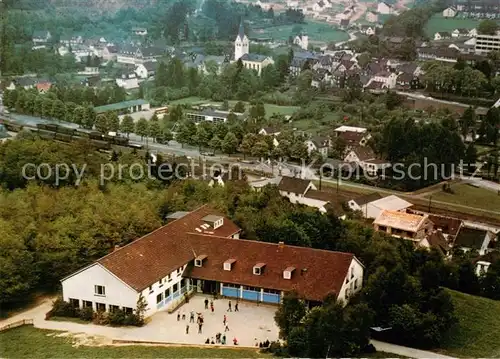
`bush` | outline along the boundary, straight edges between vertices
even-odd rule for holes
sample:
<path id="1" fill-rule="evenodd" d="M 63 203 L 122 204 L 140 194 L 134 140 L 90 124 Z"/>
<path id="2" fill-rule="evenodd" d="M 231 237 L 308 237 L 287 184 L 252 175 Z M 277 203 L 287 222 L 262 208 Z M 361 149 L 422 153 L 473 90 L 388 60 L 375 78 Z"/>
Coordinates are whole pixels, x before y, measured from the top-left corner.
<path id="1" fill-rule="evenodd" d="M 59 298 L 55 301 L 54 301 L 50 316 L 71 317 L 76 317 L 78 309 L 77 308 L 73 308 L 70 303 L 66 302 L 61 298 Z"/>
<path id="2" fill-rule="evenodd" d="M 86 308 L 84 308 L 79 311 L 79 318 L 85 321 L 92 321 L 94 313 L 92 308 L 88 307 Z"/>
<path id="3" fill-rule="evenodd" d="M 269 347 L 263 349 L 263 352 L 273 354 L 274 356 L 281 357 L 288 357 L 288 351 L 286 345 L 282 345 L 279 341 L 274 341 L 270 343 Z"/>
<path id="4" fill-rule="evenodd" d="M 117 326 L 125 325 L 125 322 L 127 315 L 123 310 L 119 309 L 117 310 L 109 313 L 108 317 L 109 323 L 110 325 Z"/>
<path id="5" fill-rule="evenodd" d="M 95 312 L 93 319 L 93 323 L 99 325 L 106 325 L 110 323 L 109 316 L 108 318 L 108 313 L 99 311 L 97 312 Z"/>

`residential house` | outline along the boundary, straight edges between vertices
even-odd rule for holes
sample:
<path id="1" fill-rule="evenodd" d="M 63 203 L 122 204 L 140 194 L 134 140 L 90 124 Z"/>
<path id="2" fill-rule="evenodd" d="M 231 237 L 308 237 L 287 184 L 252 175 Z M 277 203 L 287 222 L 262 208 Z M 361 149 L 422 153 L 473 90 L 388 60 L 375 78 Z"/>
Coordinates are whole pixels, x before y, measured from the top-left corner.
<path id="1" fill-rule="evenodd" d="M 451 34 L 448 32 L 436 32 L 434 35 L 434 40 L 437 41 L 446 39 L 450 39 L 451 38 Z"/>
<path id="2" fill-rule="evenodd" d="M 134 89 L 139 88 L 139 82 L 137 77 L 135 73 L 133 72 L 128 73 L 127 71 L 127 73 L 123 73 L 120 77 L 115 80 L 117 86 L 120 87 L 124 88 L 126 90 Z"/>
<path id="3" fill-rule="evenodd" d="M 463 226 L 457 235 L 454 243 L 454 247 L 459 248 L 466 252 L 473 250 L 477 251 L 481 256 L 482 256 L 490 252 L 493 245 L 497 239 L 497 235 L 493 232 L 487 229 L 473 228 Z"/>
<path id="4" fill-rule="evenodd" d="M 346 146 L 346 150 L 348 150 L 359 147 L 360 146 L 364 146 L 368 143 L 367 142 L 371 137 L 371 135 L 365 132 L 348 131 L 345 131 L 338 133 L 337 138 L 341 138 L 345 144 Z"/>
<path id="5" fill-rule="evenodd" d="M 418 76 L 412 75 L 408 73 L 402 73 L 397 76 L 396 83 L 396 88 L 402 90 L 416 89 L 420 87 L 420 81 Z"/>
<path id="6" fill-rule="evenodd" d="M 473 38 L 477 36 L 478 34 L 477 29 L 475 28 L 471 29 L 470 29 L 467 35 L 468 37 L 472 37 Z"/>
<path id="7" fill-rule="evenodd" d="M 47 81 L 42 81 L 44 82 L 38 82 L 35 86 L 39 93 L 47 93 L 50 89 L 52 85 L 53 84 Z"/>
<path id="8" fill-rule="evenodd" d="M 50 32 L 45 30 L 41 31 L 36 31 L 34 32 L 32 37 L 32 41 L 35 45 L 44 44 L 48 42 L 49 42 L 52 37 Z"/>
<path id="9" fill-rule="evenodd" d="M 79 45 L 83 43 L 83 39 L 82 36 L 76 35 L 61 35 L 60 38 L 59 42 L 60 44 L 68 46 Z"/>
<path id="10" fill-rule="evenodd" d="M 367 25 L 362 25 L 360 28 L 361 33 L 368 35 L 374 35 L 375 33 L 375 28 L 371 26 Z"/>
<path id="11" fill-rule="evenodd" d="M 498 251 L 492 251 L 488 253 L 478 257 L 478 258 L 474 260 L 475 266 L 476 276 L 480 276 L 486 273 L 491 265 L 492 264 L 496 262 L 500 261 L 500 252 Z"/>
<path id="12" fill-rule="evenodd" d="M 293 44 L 298 46 L 304 50 L 308 50 L 309 43 L 308 40 L 308 35 L 302 33 L 294 37 Z"/>
<path id="13" fill-rule="evenodd" d="M 449 7 L 445 9 L 444 9 L 442 13 L 442 16 L 446 18 L 452 18 L 456 16 L 458 12 L 456 8 L 454 7 Z"/>
<path id="14" fill-rule="evenodd" d="M 327 7 L 328 0 L 321 0 L 317 2 L 312 6 L 313 11 L 316 12 L 320 12 L 324 11 Z"/>
<path id="15" fill-rule="evenodd" d="M 450 252 L 451 247 L 442 231 L 438 230 L 434 227 L 434 229 L 427 233 L 424 238 L 423 238 L 418 242 L 418 246 L 428 249 L 434 249 L 441 253 L 444 256 L 448 256 Z M 432 219 L 428 218 L 430 219 L 432 223 Z"/>
<path id="16" fill-rule="evenodd" d="M 314 87 L 319 88 L 323 85 L 327 86 L 332 85 L 333 79 L 331 72 L 328 70 L 323 69 L 320 69 L 313 71 L 313 74 L 311 82 L 311 86 Z"/>
<path id="17" fill-rule="evenodd" d="M 259 130 L 258 134 L 265 136 L 272 136 L 276 137 L 276 136 L 280 135 L 281 131 L 277 129 L 270 127 L 263 127 L 263 128 Z"/>
<path id="18" fill-rule="evenodd" d="M 148 32 L 146 28 L 142 28 L 136 27 L 132 29 L 132 31 L 135 35 L 140 36 L 145 36 L 149 33 Z"/>
<path id="19" fill-rule="evenodd" d="M 378 14 L 376 12 L 372 11 L 367 11 L 365 17 L 366 21 L 370 22 L 371 23 L 377 23 L 378 21 Z"/>
<path id="20" fill-rule="evenodd" d="M 315 136 L 310 139 L 306 140 L 305 145 L 306 143 L 308 153 L 310 156 L 312 152 L 316 151 L 320 153 L 322 157 L 326 158 L 328 155 L 328 151 L 331 146 L 331 142 L 329 138 L 324 136 Z"/>
<path id="21" fill-rule="evenodd" d="M 27 90 L 34 88 L 35 88 L 36 82 L 33 78 L 25 77 L 21 77 L 17 78 L 13 81 L 11 83 L 6 89 L 11 90 L 18 88 L 23 88 Z"/>
<path id="22" fill-rule="evenodd" d="M 117 59 L 118 54 L 120 51 L 118 47 L 113 45 L 108 45 L 103 48 L 101 53 L 103 60 L 108 61 L 116 61 Z"/>
<path id="23" fill-rule="evenodd" d="M 390 168 L 392 166 L 390 162 L 377 158 L 372 149 L 368 146 L 359 146 L 355 147 L 349 148 L 347 154 L 344 159 L 344 162 L 355 163 L 361 168 L 362 168 L 364 173 L 368 175 L 377 175 L 380 171 L 384 171 L 386 168 Z"/>
<path id="24" fill-rule="evenodd" d="M 368 197 L 366 200 L 360 199 L 354 200 L 360 202 L 359 205 L 356 201 L 357 207 L 352 203 L 348 203 L 350 208 L 361 211 L 364 218 L 370 218 L 374 219 L 378 217 L 385 210 L 404 212 L 406 213 L 409 208 L 413 206 L 412 204 L 394 195 L 387 196 L 382 198 L 376 199 L 376 195 L 372 195 L 372 198 Z M 362 203 L 367 200 L 371 200 L 370 202 Z"/>
<path id="25" fill-rule="evenodd" d="M 292 203 L 297 203 L 297 201 L 303 198 L 306 192 L 310 189 L 316 190 L 317 189 L 311 180 L 301 179 L 302 178 L 283 176 L 279 184 L 278 185 L 278 189 L 281 195 L 288 198 Z"/>
<path id="26" fill-rule="evenodd" d="M 468 36 L 469 32 L 469 30 L 464 28 L 460 28 L 453 30 L 451 33 L 451 35 L 453 38 L 464 37 Z"/>
<path id="27" fill-rule="evenodd" d="M 373 222 L 374 230 L 384 232 L 392 236 L 412 240 L 418 243 L 429 233 L 433 230 L 433 223 L 429 220 L 427 216 L 407 213 L 399 211 L 389 210 L 383 210 Z"/>
<path id="28" fill-rule="evenodd" d="M 386 71 L 382 71 L 377 73 L 371 78 L 371 80 L 368 84 L 369 86 L 370 82 L 378 82 L 383 84 L 381 88 L 385 88 L 392 89 L 396 87 L 397 79 L 397 74 L 393 72 Z"/>
<path id="29" fill-rule="evenodd" d="M 375 192 L 370 194 L 361 196 L 357 198 L 349 200 L 347 203 L 348 207 L 353 211 L 358 211 L 363 212 L 365 207 L 367 204 L 375 201 L 382 198 L 382 196 L 378 193 Z"/>
<path id="30" fill-rule="evenodd" d="M 153 61 L 149 61 L 141 64 L 138 64 L 135 70 L 135 74 L 136 74 L 138 78 L 145 79 L 154 76 L 158 63 L 159 62 Z"/>
<path id="31" fill-rule="evenodd" d="M 380 13 L 378 14 L 389 15 L 394 13 L 394 9 L 392 5 L 382 1 L 378 3 L 377 8 L 377 12 Z"/>

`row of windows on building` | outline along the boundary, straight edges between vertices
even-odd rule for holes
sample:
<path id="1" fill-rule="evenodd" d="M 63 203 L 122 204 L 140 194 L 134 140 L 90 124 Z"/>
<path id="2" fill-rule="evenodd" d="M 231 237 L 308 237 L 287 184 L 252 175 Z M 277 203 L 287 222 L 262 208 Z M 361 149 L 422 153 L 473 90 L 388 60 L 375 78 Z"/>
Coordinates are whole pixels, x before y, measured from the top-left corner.
<path id="1" fill-rule="evenodd" d="M 170 297 L 170 295 L 175 293 L 179 291 L 183 292 L 183 288 L 187 287 L 189 284 L 189 280 L 187 279 L 184 281 L 182 281 L 173 285 L 171 288 L 167 288 L 164 292 L 157 294 L 156 299 L 156 304 L 160 303 L 165 299 L 169 297 Z"/>
<path id="2" fill-rule="evenodd" d="M 172 281 L 173 279 L 170 273 L 166 277 L 162 278 L 158 281 L 158 284 L 159 288 L 162 288 L 165 283 L 168 283 Z M 184 269 L 184 266 L 182 266 L 176 269 L 176 275 L 177 277 L 181 276 Z M 152 294 L 154 291 L 153 285 L 150 285 L 149 288 L 149 294 Z"/>
<path id="3" fill-rule="evenodd" d="M 223 286 L 225 288 L 233 288 L 238 289 L 242 288 L 243 290 L 250 291 L 260 292 L 261 290 L 261 288 L 249 286 L 244 286 L 236 284 L 228 283 L 224 283 Z M 275 294 L 281 294 L 281 290 L 269 289 L 263 288 L 264 293 Z"/>
<path id="4" fill-rule="evenodd" d="M 106 305 L 105 303 L 95 302 L 95 307 L 93 306 L 94 302 L 85 300 L 82 300 L 82 304 L 80 307 L 80 300 L 78 299 L 73 298 L 69 298 L 69 302 L 72 307 L 75 308 L 91 308 L 96 310 L 102 312 L 106 311 Z M 114 312 L 120 309 L 124 310 L 126 314 L 132 314 L 133 312 L 133 308 L 127 307 L 121 307 L 117 305 L 108 304 L 109 310 L 109 312 Z"/>

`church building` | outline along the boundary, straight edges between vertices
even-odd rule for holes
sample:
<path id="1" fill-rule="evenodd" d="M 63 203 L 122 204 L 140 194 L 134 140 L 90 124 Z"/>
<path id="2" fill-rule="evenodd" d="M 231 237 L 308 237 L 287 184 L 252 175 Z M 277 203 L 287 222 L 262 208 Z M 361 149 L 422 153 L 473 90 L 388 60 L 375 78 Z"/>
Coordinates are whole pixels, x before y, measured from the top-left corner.
<path id="1" fill-rule="evenodd" d="M 243 23 L 240 23 L 239 31 L 234 44 L 235 50 L 235 56 L 234 61 L 241 60 L 245 68 L 250 69 L 257 71 L 258 75 L 260 76 L 263 68 L 271 64 L 274 64 L 272 57 L 258 54 L 254 54 L 249 52 L 249 39 L 245 33 Z"/>

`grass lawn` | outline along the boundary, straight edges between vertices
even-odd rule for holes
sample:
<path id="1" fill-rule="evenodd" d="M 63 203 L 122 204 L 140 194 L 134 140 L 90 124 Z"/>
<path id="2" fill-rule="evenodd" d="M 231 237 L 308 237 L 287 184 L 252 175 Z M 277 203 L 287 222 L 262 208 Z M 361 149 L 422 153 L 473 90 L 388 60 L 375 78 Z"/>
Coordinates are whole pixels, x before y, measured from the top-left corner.
<path id="1" fill-rule="evenodd" d="M 193 347 L 144 346 L 103 346 L 95 347 L 85 346 L 73 347 L 72 338 L 62 337 L 46 336 L 55 331 L 36 329 L 28 325 L 0 333 L 0 358 L 103 358 L 244 358 L 268 357 L 268 355 L 260 353 L 256 350 L 248 349 L 236 349 L 232 347 L 225 349 Z"/>
<path id="2" fill-rule="evenodd" d="M 169 105 L 173 105 L 186 104 L 191 105 L 196 104 L 203 103 L 207 100 L 205 100 L 200 97 L 192 96 L 193 97 L 189 97 L 176 100 L 169 102 L 168 106 Z"/>
<path id="3" fill-rule="evenodd" d="M 461 357 L 500 357 L 500 342 L 499 338 L 500 328 L 500 301 L 496 301 L 449 290 L 446 290 L 451 294 L 455 307 L 455 311 L 458 319 L 458 323 L 447 340 L 442 346 L 444 354 Z"/>
<path id="4" fill-rule="evenodd" d="M 425 29 L 426 34 L 432 38 L 433 38 L 435 33 L 440 31 L 445 32 L 450 32 L 458 28 L 463 28 L 470 29 L 477 28 L 480 21 L 472 19 L 452 18 L 444 18 L 441 13 L 433 15 L 426 24 Z"/>
<path id="5" fill-rule="evenodd" d="M 329 42 L 338 42 L 348 40 L 349 36 L 346 32 L 337 29 L 328 24 L 320 22 L 309 21 L 305 24 L 301 24 L 302 29 L 308 34 L 310 41 Z M 260 38 L 272 38 L 275 40 L 288 40 L 290 36 L 295 36 L 296 34 L 292 32 L 293 28 L 298 25 L 284 25 L 280 26 L 275 26 L 252 32 L 249 37 Z"/>
<path id="6" fill-rule="evenodd" d="M 432 200 L 436 200 L 446 202 L 453 204 L 458 204 L 482 209 L 498 211 L 500 210 L 500 197 L 492 190 L 474 187 L 467 184 L 460 184 L 456 185 L 452 185 L 453 194 L 443 192 L 439 192 L 432 194 Z"/>

